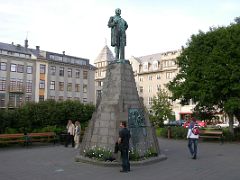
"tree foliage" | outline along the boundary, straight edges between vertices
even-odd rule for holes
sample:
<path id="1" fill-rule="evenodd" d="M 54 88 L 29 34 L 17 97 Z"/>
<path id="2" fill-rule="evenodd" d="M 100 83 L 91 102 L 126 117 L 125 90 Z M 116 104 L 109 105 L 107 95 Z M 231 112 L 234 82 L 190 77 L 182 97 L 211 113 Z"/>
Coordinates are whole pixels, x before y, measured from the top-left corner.
<path id="1" fill-rule="evenodd" d="M 196 35 L 192 35 L 190 40 L 188 42 L 186 48 L 183 48 L 181 55 L 177 58 L 177 62 L 180 68 L 180 72 L 168 85 L 169 90 L 173 93 L 173 99 L 180 99 L 182 103 L 186 102 L 191 99 L 197 103 L 196 110 L 202 112 L 208 112 L 223 111 L 227 113 L 231 120 L 233 115 L 238 116 L 237 114 L 240 110 L 240 23 L 236 23 L 225 27 L 218 27 L 212 28 L 207 32 L 205 33 L 201 31 Z M 236 17 L 236 22 L 239 22 Z"/>
<path id="2" fill-rule="evenodd" d="M 53 100 L 49 100 L 37 103 L 33 102 L 27 103 L 25 105 L 18 109 L 0 110 L 0 133 L 3 133 L 10 128 L 15 129 L 19 132 L 29 131 L 29 132 L 49 126 L 65 127 L 66 123 L 70 119 L 74 121 L 79 120 L 83 128 L 91 118 L 93 112 L 95 108 L 93 105 L 85 104 L 80 103 L 82 102 L 76 101 L 67 101 L 57 102 Z"/>
<path id="3" fill-rule="evenodd" d="M 172 110 L 170 100 L 167 92 L 166 91 L 161 89 L 161 90 L 158 91 L 157 96 L 154 96 L 153 100 L 153 104 L 151 108 L 153 110 L 153 114 L 150 118 L 150 119 L 152 122 L 152 124 L 159 127 L 163 125 L 163 121 L 169 119 L 173 119 L 174 117 L 173 113 L 172 115 Z"/>

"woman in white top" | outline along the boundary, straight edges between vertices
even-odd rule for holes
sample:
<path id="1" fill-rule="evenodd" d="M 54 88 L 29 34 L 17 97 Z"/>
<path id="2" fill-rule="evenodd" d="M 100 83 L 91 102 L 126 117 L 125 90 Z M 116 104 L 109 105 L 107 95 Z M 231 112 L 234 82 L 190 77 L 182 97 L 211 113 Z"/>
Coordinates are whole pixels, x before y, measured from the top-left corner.
<path id="1" fill-rule="evenodd" d="M 79 121 L 76 121 L 75 124 L 75 134 L 74 138 L 75 144 L 75 148 L 76 150 L 79 146 L 80 140 L 81 129 L 81 126 Z"/>

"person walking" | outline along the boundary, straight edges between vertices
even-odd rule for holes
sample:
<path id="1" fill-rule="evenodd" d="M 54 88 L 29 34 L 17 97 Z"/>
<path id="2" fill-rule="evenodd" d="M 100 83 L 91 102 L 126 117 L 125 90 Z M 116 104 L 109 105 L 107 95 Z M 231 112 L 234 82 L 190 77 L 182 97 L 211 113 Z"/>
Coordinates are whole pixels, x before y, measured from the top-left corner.
<path id="1" fill-rule="evenodd" d="M 199 127 L 197 123 L 196 124 L 196 119 L 193 117 L 192 116 L 190 124 L 188 128 L 187 139 L 188 137 L 188 148 L 191 154 L 192 159 L 196 159 L 197 157 L 198 146 L 199 132 Z"/>
<path id="2" fill-rule="evenodd" d="M 65 148 L 66 146 L 67 148 L 71 141 L 72 144 L 72 147 L 74 147 L 74 141 L 75 127 L 73 123 L 72 124 L 72 120 L 68 120 L 68 123 L 66 127 L 67 131 L 67 136 L 65 144 Z"/>
<path id="3" fill-rule="evenodd" d="M 77 121 L 75 123 L 75 134 L 74 138 L 75 144 L 75 148 L 76 150 L 79 146 L 80 142 L 81 126 L 80 123 L 81 122 Z"/>
<path id="4" fill-rule="evenodd" d="M 130 132 L 127 128 L 127 126 L 126 121 L 122 121 L 120 124 L 120 128 L 121 128 L 119 132 L 119 140 L 118 138 L 119 149 L 121 153 L 122 165 L 122 170 L 119 171 L 121 172 L 128 172 L 130 171 L 129 154 L 129 142 L 130 136 L 131 138 Z"/>

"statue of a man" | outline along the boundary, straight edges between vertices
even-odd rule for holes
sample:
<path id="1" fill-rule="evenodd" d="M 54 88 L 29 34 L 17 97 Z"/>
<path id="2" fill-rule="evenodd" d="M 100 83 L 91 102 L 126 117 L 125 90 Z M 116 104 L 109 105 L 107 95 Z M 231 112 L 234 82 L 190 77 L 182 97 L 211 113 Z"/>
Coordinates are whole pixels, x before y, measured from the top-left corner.
<path id="1" fill-rule="evenodd" d="M 125 53 L 124 49 L 126 45 L 126 34 L 125 32 L 128 27 L 128 25 L 126 21 L 120 16 L 121 14 L 121 8 L 120 10 L 119 8 L 115 10 L 115 16 L 111 16 L 108 22 L 108 27 L 111 28 L 111 46 L 115 47 L 115 56 L 116 60 L 120 60 L 118 59 L 124 60 L 125 58 Z"/>

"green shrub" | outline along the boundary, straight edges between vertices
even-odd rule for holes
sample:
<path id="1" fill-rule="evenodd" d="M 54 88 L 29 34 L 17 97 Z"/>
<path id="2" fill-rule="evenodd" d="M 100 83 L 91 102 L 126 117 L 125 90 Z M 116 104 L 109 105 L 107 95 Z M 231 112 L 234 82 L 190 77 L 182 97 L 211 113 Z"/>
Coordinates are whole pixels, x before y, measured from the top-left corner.
<path id="1" fill-rule="evenodd" d="M 133 149 L 129 151 L 129 160 L 134 161 L 139 161 L 141 158 L 137 150 Z"/>
<path id="2" fill-rule="evenodd" d="M 170 127 L 157 128 L 156 132 L 157 136 L 162 137 L 163 137 L 167 138 L 168 136 L 168 132 L 170 129 L 170 132 L 171 138 L 176 139 L 185 139 L 187 135 L 187 128 L 181 127 L 172 127 L 174 126 Z"/>

